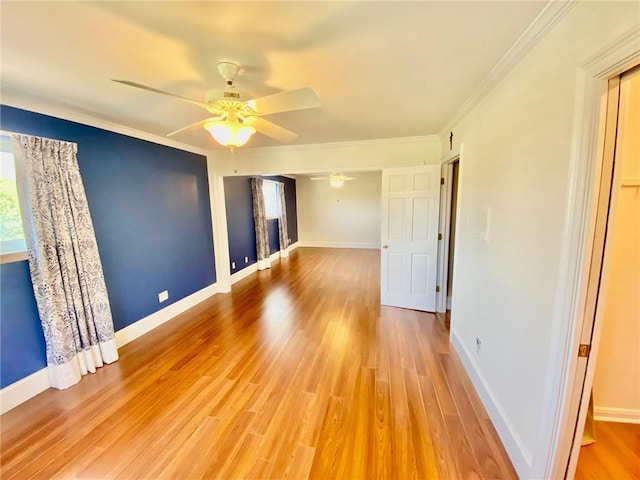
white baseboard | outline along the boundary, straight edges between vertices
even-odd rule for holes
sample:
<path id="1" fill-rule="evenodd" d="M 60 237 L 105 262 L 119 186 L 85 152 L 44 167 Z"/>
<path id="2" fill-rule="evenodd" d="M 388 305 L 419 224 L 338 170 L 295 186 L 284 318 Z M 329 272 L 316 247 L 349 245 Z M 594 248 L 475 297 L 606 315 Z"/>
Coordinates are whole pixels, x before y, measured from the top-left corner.
<path id="1" fill-rule="evenodd" d="M 640 409 L 630 409 L 611 407 L 604 407 L 594 406 L 594 419 L 597 421 L 601 421 L 623 423 L 640 424 Z"/>
<path id="2" fill-rule="evenodd" d="M 331 248 L 344 248 L 367 249 L 380 249 L 380 244 L 376 242 L 336 242 L 314 241 L 301 241 L 297 243 L 299 243 L 301 247 L 308 247 Z"/>
<path id="3" fill-rule="evenodd" d="M 517 433 L 485 379 L 474 360 L 455 331 L 451 330 L 451 341 L 465 368 L 499 436 L 510 459 L 520 478 L 530 478 L 532 470 L 532 456 Z"/>
<path id="4" fill-rule="evenodd" d="M 217 283 L 214 283 L 152 314 L 147 316 L 120 330 L 115 333 L 116 344 L 119 348 L 136 339 L 198 304 L 219 292 Z"/>
<path id="5" fill-rule="evenodd" d="M 213 284 L 178 301 L 116 332 L 114 337 L 118 348 L 132 341 L 198 304 L 218 292 L 217 284 Z M 27 401 L 50 387 L 47 369 L 46 367 L 0 390 L 0 415 Z"/>
<path id="6" fill-rule="evenodd" d="M 0 415 L 5 413 L 49 388 L 49 379 L 46 367 L 0 390 Z"/>
<path id="7" fill-rule="evenodd" d="M 254 263 L 236 272 L 231 275 L 231 283 L 232 285 L 254 273 L 257 272 L 257 263 Z"/>
<path id="8" fill-rule="evenodd" d="M 231 275 L 231 283 L 232 285 L 254 273 L 258 271 L 257 264 L 258 263 L 254 263 L 236 272 Z M 276 260 L 280 258 L 280 252 L 276 252 L 270 255 L 270 262 L 272 263 Z M 289 253 L 298 248 L 299 242 L 289 245 Z"/>

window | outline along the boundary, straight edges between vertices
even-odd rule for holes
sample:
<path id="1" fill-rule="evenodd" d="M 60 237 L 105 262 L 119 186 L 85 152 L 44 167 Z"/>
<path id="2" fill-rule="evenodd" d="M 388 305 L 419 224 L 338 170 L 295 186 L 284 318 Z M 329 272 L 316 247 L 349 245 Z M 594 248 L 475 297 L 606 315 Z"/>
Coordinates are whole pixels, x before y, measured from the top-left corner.
<path id="1" fill-rule="evenodd" d="M 12 150 L 12 142 L 10 136 L 2 135 L 0 139 L 0 257 L 2 264 L 26 259 L 26 246 L 17 194 L 15 165 Z"/>
<path id="2" fill-rule="evenodd" d="M 264 180 L 263 185 L 263 195 L 265 206 L 265 210 L 267 219 L 276 218 L 280 217 L 280 202 L 278 188 L 278 182 L 268 180 Z"/>

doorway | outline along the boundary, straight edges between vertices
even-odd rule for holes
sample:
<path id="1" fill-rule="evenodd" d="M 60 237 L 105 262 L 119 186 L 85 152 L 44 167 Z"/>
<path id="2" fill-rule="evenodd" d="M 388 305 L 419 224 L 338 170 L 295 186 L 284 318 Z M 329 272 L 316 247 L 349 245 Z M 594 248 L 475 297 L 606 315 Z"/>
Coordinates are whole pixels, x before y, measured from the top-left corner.
<path id="1" fill-rule="evenodd" d="M 456 153 L 444 160 L 441 169 L 441 189 L 440 200 L 441 204 L 439 224 L 438 271 L 438 280 L 439 290 L 436 310 L 440 315 L 441 320 L 449 330 L 453 302 L 454 280 L 454 267 L 457 215 L 459 199 L 460 153 Z"/>
<path id="2" fill-rule="evenodd" d="M 635 478 L 639 476 L 640 454 L 632 446 L 640 440 L 640 303 L 637 295 L 640 290 L 640 140 L 636 134 L 640 129 L 640 65 L 608 81 L 601 178 L 594 233 L 594 243 L 587 285 L 586 303 L 581 342 L 586 363 L 580 397 L 573 400 L 577 410 L 573 442 L 564 478 L 573 478 L 577 468 L 576 478 Z M 591 441 L 583 442 L 583 432 L 591 433 Z M 614 421 L 600 423 L 605 419 Z"/>
<path id="3" fill-rule="evenodd" d="M 450 314 L 452 302 L 453 282 L 453 270 L 455 250 L 455 242 L 457 211 L 458 184 L 459 172 L 459 159 L 455 159 L 451 164 L 451 181 L 450 216 L 448 238 L 447 280 L 446 291 L 446 299 L 447 303 L 446 307 L 448 320 L 450 320 Z"/>

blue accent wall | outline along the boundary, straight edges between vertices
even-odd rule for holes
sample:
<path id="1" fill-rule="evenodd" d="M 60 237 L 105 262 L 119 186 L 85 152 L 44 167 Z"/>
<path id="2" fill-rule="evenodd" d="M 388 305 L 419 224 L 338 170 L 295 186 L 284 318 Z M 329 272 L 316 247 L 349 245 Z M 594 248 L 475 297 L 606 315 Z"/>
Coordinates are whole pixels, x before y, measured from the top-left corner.
<path id="1" fill-rule="evenodd" d="M 235 273 L 249 265 L 257 262 L 257 257 L 255 235 L 255 225 L 253 217 L 252 197 L 250 177 L 239 177 L 227 177 L 223 178 L 224 186 L 226 211 L 229 251 L 231 273 Z M 231 268 L 234 261 L 237 268 Z M 245 264 L 245 257 L 249 258 Z"/>
<path id="2" fill-rule="evenodd" d="M 28 261 L 18 262 L 0 265 L 0 384 L 2 388 L 45 367 L 46 367 L 46 353 L 44 339 L 31 283 Z"/>
<path id="3" fill-rule="evenodd" d="M 0 106 L 0 125 L 4 130 L 70 141 L 78 143 L 78 160 L 94 225 L 116 330 L 121 329 L 211 284 L 216 281 L 206 157 L 81 124 L 5 106 Z M 2 349 L 2 387 L 19 379 L 5 371 L 5 345 L 16 345 L 15 354 L 40 348 L 33 343 L 37 333 L 26 334 L 23 328 L 14 327 L 16 322 L 24 322 L 25 308 L 11 302 L 5 307 L 6 298 L 18 291 L 25 295 L 33 295 L 29 276 L 17 276 L 12 264 L 2 266 L 0 337 Z M 159 304 L 158 292 L 169 290 L 169 300 Z M 41 363 L 26 369 L 23 373 L 32 373 L 43 367 Z M 34 328 L 40 324 L 36 314 L 36 321 L 26 322 Z M 19 358 L 8 358 L 9 362 L 21 363 Z"/>
<path id="4" fill-rule="evenodd" d="M 235 273 L 252 264 L 257 262 L 255 235 L 255 227 L 253 216 L 251 181 L 251 176 L 224 177 L 224 184 L 231 273 Z M 287 206 L 287 225 L 292 244 L 298 241 L 296 192 L 296 181 L 291 178 L 279 176 L 264 178 L 285 183 L 285 198 Z M 278 219 L 268 220 L 269 241 L 271 254 L 279 251 Z M 236 269 L 231 267 L 235 261 Z M 245 257 L 249 258 L 245 264 Z"/>

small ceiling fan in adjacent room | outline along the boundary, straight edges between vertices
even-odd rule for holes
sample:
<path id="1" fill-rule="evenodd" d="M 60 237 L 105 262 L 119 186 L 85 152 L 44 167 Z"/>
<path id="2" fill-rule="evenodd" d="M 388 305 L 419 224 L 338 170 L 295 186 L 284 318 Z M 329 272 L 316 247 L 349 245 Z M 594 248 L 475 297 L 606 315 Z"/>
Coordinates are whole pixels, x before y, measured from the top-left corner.
<path id="1" fill-rule="evenodd" d="M 243 146 L 256 131 L 284 143 L 290 142 L 297 138 L 297 134 L 263 118 L 267 115 L 284 112 L 320 107 L 320 100 L 311 87 L 304 87 L 257 98 L 246 92 L 236 88 L 233 82 L 239 71 L 239 66 L 231 62 L 219 62 L 218 71 L 226 82 L 226 87 L 207 91 L 202 102 L 130 81 L 113 79 L 114 82 L 179 99 L 204 108 L 213 116 L 179 129 L 166 135 L 171 136 L 192 128 L 201 127 L 207 130 L 218 143 L 231 149 Z"/>
<path id="2" fill-rule="evenodd" d="M 345 181 L 350 181 L 356 179 L 353 177 L 349 177 L 339 172 L 334 172 L 327 176 L 311 177 L 310 180 L 317 181 L 328 181 L 331 186 L 335 188 L 339 188 L 343 186 Z"/>

